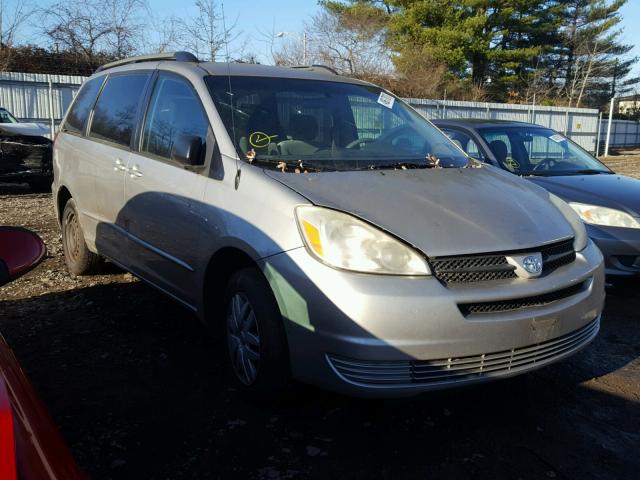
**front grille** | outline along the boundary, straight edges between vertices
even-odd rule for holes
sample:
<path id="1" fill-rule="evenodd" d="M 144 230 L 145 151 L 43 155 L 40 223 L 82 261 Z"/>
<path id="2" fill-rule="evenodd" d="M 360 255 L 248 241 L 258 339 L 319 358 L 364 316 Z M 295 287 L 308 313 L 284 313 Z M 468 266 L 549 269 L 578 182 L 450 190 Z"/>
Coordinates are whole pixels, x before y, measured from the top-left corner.
<path id="1" fill-rule="evenodd" d="M 573 239 L 569 239 L 539 248 L 511 252 L 443 257 L 434 257 L 429 260 L 434 276 L 444 283 L 472 283 L 486 281 L 516 278 L 515 267 L 507 262 L 507 255 L 541 252 L 543 262 L 543 276 L 562 266 L 573 262 L 576 257 L 573 247 Z"/>
<path id="2" fill-rule="evenodd" d="M 560 290 L 540 295 L 508 300 L 485 302 L 463 304 L 459 304 L 458 306 L 462 314 L 466 316 L 472 314 L 483 314 L 507 312 L 526 308 L 539 307 L 548 305 L 556 301 L 570 297 L 585 290 L 586 283 L 584 282 Z"/>
<path id="3" fill-rule="evenodd" d="M 350 359 L 328 355 L 328 361 L 338 375 L 344 380 L 353 384 L 376 387 L 385 386 L 400 386 L 423 385 L 444 386 L 450 384 L 476 380 L 483 377 L 498 377 L 523 371 L 552 362 L 581 348 L 590 342 L 599 332 L 599 317 L 587 325 L 573 332 L 554 339 L 528 346 L 479 355 L 431 360 L 381 361 L 367 361 Z"/>

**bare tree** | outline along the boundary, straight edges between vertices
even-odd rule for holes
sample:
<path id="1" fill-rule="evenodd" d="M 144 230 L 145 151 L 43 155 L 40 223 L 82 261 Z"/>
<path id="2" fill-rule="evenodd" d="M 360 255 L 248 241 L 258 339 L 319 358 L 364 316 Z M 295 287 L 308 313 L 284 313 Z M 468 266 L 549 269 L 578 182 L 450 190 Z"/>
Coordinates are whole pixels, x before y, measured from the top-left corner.
<path id="1" fill-rule="evenodd" d="M 145 6 L 144 0 L 72 0 L 56 3 L 40 11 L 43 33 L 49 38 L 55 50 L 60 50 L 74 53 L 82 57 L 89 63 L 95 63 L 100 57 L 109 56 L 119 58 L 129 55 L 137 51 L 144 27 L 139 17 Z"/>
<path id="2" fill-rule="evenodd" d="M 109 53 L 113 54 L 116 58 L 123 58 L 130 55 L 136 51 L 140 43 L 145 26 L 141 20 L 140 14 L 146 7 L 144 0 L 103 0 L 102 3 L 107 15 L 107 19 L 111 27 L 111 34 L 107 36 L 107 44 Z"/>
<path id="3" fill-rule="evenodd" d="M 224 46 L 237 38 L 238 34 L 235 33 L 236 25 L 235 21 L 228 23 L 229 19 L 224 18 L 222 10 L 219 8 L 215 0 L 196 0 L 195 5 L 198 11 L 195 16 L 181 21 L 180 29 L 184 45 L 196 55 L 211 61 L 215 61 L 217 56 L 219 56 Z"/>
<path id="4" fill-rule="evenodd" d="M 183 20 L 173 15 L 162 18 L 155 18 L 151 17 L 151 21 L 148 30 L 151 34 L 144 42 L 149 47 L 145 50 L 149 53 L 163 53 L 178 50 L 184 42 L 184 38 L 182 26 Z"/>
<path id="5" fill-rule="evenodd" d="M 11 61 L 11 57 L 14 51 L 14 48 L 20 29 L 31 16 L 33 12 L 32 6 L 25 1 L 19 0 L 10 9 L 6 6 L 4 0 L 0 0 L 0 70 L 4 71 Z"/>
<path id="6" fill-rule="evenodd" d="M 342 73 L 354 76 L 359 76 L 373 74 L 389 74 L 392 70 L 392 64 L 390 59 L 389 50 L 385 47 L 386 19 L 378 9 L 372 9 L 365 11 L 333 11 L 325 9 L 313 17 L 310 27 L 310 42 L 312 46 L 313 54 L 320 62 L 331 66 Z"/>

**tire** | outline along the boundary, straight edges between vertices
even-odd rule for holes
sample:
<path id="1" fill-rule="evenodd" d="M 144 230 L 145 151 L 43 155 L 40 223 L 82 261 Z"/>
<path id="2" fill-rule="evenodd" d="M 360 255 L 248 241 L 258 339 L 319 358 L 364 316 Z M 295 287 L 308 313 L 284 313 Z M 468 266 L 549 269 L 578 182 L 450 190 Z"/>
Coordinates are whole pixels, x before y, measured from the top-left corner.
<path id="1" fill-rule="evenodd" d="M 103 262 L 100 256 L 90 251 L 85 242 L 84 235 L 81 228 L 74 199 L 69 199 L 63 210 L 61 226 L 62 230 L 62 240 L 65 262 L 69 271 L 73 275 L 87 275 L 99 273 L 102 266 Z"/>
<path id="2" fill-rule="evenodd" d="M 245 268 L 234 273 L 231 277 L 226 289 L 224 297 L 225 316 L 222 320 L 224 327 L 224 343 L 230 370 L 235 381 L 242 390 L 268 397 L 280 396 L 290 390 L 291 380 L 288 349 L 281 315 L 270 286 L 258 268 Z"/>

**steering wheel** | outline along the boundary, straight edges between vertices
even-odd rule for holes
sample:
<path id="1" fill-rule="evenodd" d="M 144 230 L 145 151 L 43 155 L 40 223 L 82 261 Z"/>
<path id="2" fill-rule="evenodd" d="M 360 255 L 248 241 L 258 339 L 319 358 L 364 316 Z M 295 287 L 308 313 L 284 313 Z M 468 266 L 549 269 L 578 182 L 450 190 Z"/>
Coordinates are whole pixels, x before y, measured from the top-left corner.
<path id="1" fill-rule="evenodd" d="M 344 147 L 348 149 L 354 149 L 357 145 L 359 149 L 360 148 L 365 144 L 371 143 L 376 141 L 378 139 L 370 138 L 364 138 L 360 139 L 357 139 L 351 142 Z"/>
<path id="2" fill-rule="evenodd" d="M 533 171 L 537 171 L 543 169 L 548 170 L 553 167 L 557 164 L 556 160 L 552 158 L 545 158 L 539 162 L 534 166 Z"/>

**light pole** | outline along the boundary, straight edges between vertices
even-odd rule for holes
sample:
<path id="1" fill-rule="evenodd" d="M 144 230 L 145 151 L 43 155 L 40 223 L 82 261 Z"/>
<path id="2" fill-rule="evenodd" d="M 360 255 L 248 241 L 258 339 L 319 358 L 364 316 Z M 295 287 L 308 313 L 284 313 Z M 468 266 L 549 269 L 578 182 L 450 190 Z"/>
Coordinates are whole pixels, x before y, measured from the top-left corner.
<path id="1" fill-rule="evenodd" d="M 308 33 L 304 32 L 301 34 L 295 32 L 291 32 L 283 31 L 276 34 L 275 33 L 275 38 L 282 38 L 287 35 L 296 35 L 301 37 L 302 38 L 303 46 L 303 64 L 307 65 L 307 34 Z"/>
<path id="2" fill-rule="evenodd" d="M 607 130 L 605 146 L 604 157 L 608 156 L 609 151 L 610 139 L 612 120 L 613 113 L 615 101 L 615 97 L 614 95 L 611 99 L 611 100 Z"/>

